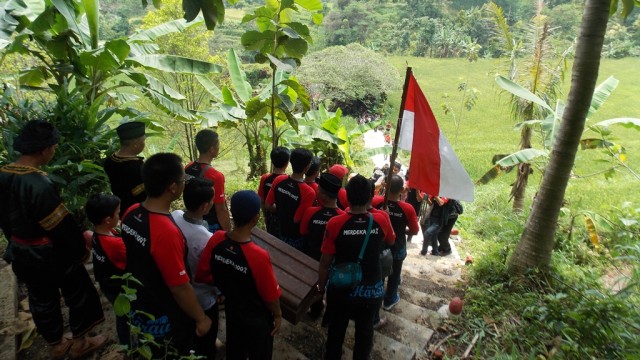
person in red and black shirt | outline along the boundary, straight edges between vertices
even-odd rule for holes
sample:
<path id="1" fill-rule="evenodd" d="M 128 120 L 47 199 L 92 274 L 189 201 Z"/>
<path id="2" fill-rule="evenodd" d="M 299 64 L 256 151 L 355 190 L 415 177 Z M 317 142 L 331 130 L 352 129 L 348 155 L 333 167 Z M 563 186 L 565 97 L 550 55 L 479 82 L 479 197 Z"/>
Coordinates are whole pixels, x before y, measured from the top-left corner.
<path id="1" fill-rule="evenodd" d="M 311 187 L 304 183 L 304 175 L 310 166 L 313 155 L 308 149 L 298 148 L 292 151 L 290 161 L 292 168 L 292 174 L 289 176 L 281 176 L 275 179 L 266 200 L 266 205 L 269 210 L 275 213 L 280 224 L 280 239 L 291 246 L 299 250 L 304 250 L 304 239 L 300 233 L 300 223 L 305 210 L 311 206 L 315 198 L 315 193 Z"/>
<path id="2" fill-rule="evenodd" d="M 311 257 L 319 261 L 321 257 L 321 247 L 327 222 L 335 216 L 344 214 L 344 211 L 338 208 L 336 203 L 338 191 L 342 188 L 340 180 L 335 176 L 329 173 L 324 173 L 319 177 L 318 195 L 318 199 L 320 206 L 310 208 L 305 211 L 300 226 L 300 232 L 305 237 L 306 247 L 304 252 Z M 318 317 L 321 313 L 324 307 L 322 299 L 321 299 L 311 305 L 310 314 L 312 318 Z"/>
<path id="3" fill-rule="evenodd" d="M 314 190 L 316 196 L 316 200 L 314 202 L 314 206 L 317 205 L 318 185 L 318 177 L 320 173 L 320 164 L 321 166 L 320 159 L 316 155 L 312 159 L 310 166 L 306 173 L 305 172 L 304 182 Z"/>
<path id="4" fill-rule="evenodd" d="M 205 314 L 198 301 L 190 280 L 189 270 L 186 264 L 187 249 L 185 238 L 170 214 L 170 204 L 181 196 L 184 188 L 185 177 L 181 159 L 177 155 L 169 153 L 159 153 L 152 156 L 142 165 L 142 176 L 147 193 L 147 199 L 142 203 L 134 205 L 126 212 L 122 221 L 122 236 L 126 247 L 127 259 L 126 271 L 130 273 L 144 285 L 129 284 L 137 289 L 137 300 L 132 303 L 132 311 L 141 311 L 152 314 L 155 318 L 151 319 L 142 315 L 135 315 L 132 321 L 134 325 L 139 326 L 142 332 L 152 335 L 157 343 L 169 342 L 169 348 L 175 348 L 179 356 L 188 355 L 192 347 L 194 333 L 199 336 L 204 336 L 209 332 L 212 322 Z M 167 347 L 154 348 L 153 358 L 165 358 L 167 351 Z"/>
<path id="5" fill-rule="evenodd" d="M 214 192 L 214 196 L 213 201 L 214 205 L 204 219 L 207 222 L 209 231 L 214 232 L 221 229 L 229 231 L 231 227 L 228 209 L 227 208 L 225 194 L 225 178 L 223 174 L 211 166 L 212 160 L 218 156 L 219 150 L 219 138 L 217 133 L 208 129 L 204 129 L 196 133 L 195 142 L 200 156 L 194 162 L 190 162 L 185 168 L 186 178 L 198 177 L 205 178 L 213 182 Z"/>
<path id="6" fill-rule="evenodd" d="M 372 348 L 374 315 L 381 305 L 384 289 L 379 262 L 379 255 L 385 243 L 390 246 L 394 244 L 395 234 L 388 220 L 380 213 L 366 211 L 370 202 L 371 184 L 367 178 L 357 174 L 346 185 L 348 200 L 351 206 L 349 213 L 333 217 L 327 224 L 321 251 L 322 255 L 319 267 L 318 291 L 322 291 L 327 283 L 329 268 L 332 263 L 339 264 L 350 262 L 356 262 L 366 236 L 370 217 L 373 217 L 373 224 L 361 264 L 362 280 L 354 289 L 341 289 L 333 287 L 330 282 L 327 291 L 327 302 L 330 307 L 328 337 L 326 343 L 325 359 L 340 359 L 346 330 L 350 318 L 354 319 L 356 328 L 353 359 L 368 359 Z"/>
<path id="7" fill-rule="evenodd" d="M 225 297 L 226 333 L 226 359 L 272 359 L 273 337 L 279 330 L 282 316 L 279 300 L 281 291 L 274 274 L 269 254 L 251 240 L 251 231 L 259 221 L 261 205 L 259 196 L 254 191 L 244 190 L 234 194 L 231 199 L 231 212 L 233 216 L 234 228 L 231 232 L 220 231 L 216 232 L 203 250 L 196 274 L 196 282 L 216 285 Z"/>
<path id="8" fill-rule="evenodd" d="M 388 191 L 389 191 L 387 209 L 383 209 L 384 203 L 384 199 L 374 198 L 373 207 L 387 211 L 389 215 L 392 226 L 396 235 L 396 242 L 391 248 L 393 259 L 393 270 L 388 279 L 387 287 L 383 303 L 384 310 L 389 310 L 399 302 L 398 288 L 399 284 L 403 261 L 406 257 L 407 253 L 406 247 L 407 239 L 407 235 L 416 235 L 420 229 L 417 216 L 413 207 L 409 203 L 399 200 L 404 186 L 404 182 L 401 176 L 393 174 L 391 178 Z"/>
<path id="9" fill-rule="evenodd" d="M 85 212 L 89 221 L 94 225 L 94 231 L 92 239 L 92 259 L 95 279 L 100 286 L 100 290 L 113 305 L 118 295 L 122 290 L 122 280 L 112 278 L 112 276 L 121 276 L 125 274 L 126 260 L 126 250 L 123 240 L 115 229 L 119 221 L 120 206 L 121 202 L 117 196 L 106 194 L 95 194 L 90 197 L 85 206 Z M 129 345 L 129 328 L 126 317 L 116 315 L 116 331 L 120 345 Z"/>
<path id="10" fill-rule="evenodd" d="M 290 155 L 290 150 L 285 147 L 277 147 L 271 150 L 270 157 L 273 168 L 273 173 L 263 174 L 261 177 L 258 189 L 258 195 L 260 196 L 264 219 L 267 232 L 276 237 L 280 237 L 279 230 L 280 225 L 277 217 L 270 211 L 266 207 L 266 198 L 271 188 L 274 181 L 278 176 L 285 175 L 286 169 L 289 163 Z"/>

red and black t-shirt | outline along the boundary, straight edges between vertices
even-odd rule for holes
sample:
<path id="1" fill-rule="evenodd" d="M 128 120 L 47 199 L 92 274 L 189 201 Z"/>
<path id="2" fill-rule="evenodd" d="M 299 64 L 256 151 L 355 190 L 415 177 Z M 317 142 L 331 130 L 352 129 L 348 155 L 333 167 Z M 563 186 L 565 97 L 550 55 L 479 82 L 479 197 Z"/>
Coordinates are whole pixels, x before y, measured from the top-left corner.
<path id="1" fill-rule="evenodd" d="M 201 177 L 212 181 L 214 190 L 213 203 L 216 204 L 225 204 L 225 179 L 224 175 L 209 164 L 196 162 L 190 162 L 185 168 L 185 174 L 194 177 Z M 220 224 L 217 215 L 215 207 L 212 207 L 209 212 L 202 217 L 207 222 L 210 227 Z"/>
<path id="2" fill-rule="evenodd" d="M 321 250 L 323 254 L 334 255 L 335 264 L 341 264 L 347 262 L 357 262 L 359 253 L 364 242 L 369 222 L 369 215 L 373 215 L 373 225 L 361 264 L 362 272 L 362 278 L 361 285 L 374 285 L 381 282 L 381 276 L 379 264 L 379 256 L 385 242 L 389 245 L 394 244 L 395 234 L 388 219 L 383 214 L 377 213 L 356 214 L 346 213 L 331 218 L 326 226 L 325 234 Z"/>
<path id="3" fill-rule="evenodd" d="M 275 277 L 268 252 L 260 247 L 252 241 L 241 243 L 231 240 L 225 231 L 218 231 L 211 238 L 204 249 L 196 271 L 195 281 L 217 286 L 225 297 L 225 307 L 233 316 L 254 317 L 259 317 L 271 314 L 264 304 L 277 300 L 282 293 Z"/>
<path id="4" fill-rule="evenodd" d="M 144 332 L 150 333 L 156 338 L 163 338 L 170 335 L 175 340 L 183 335 L 182 331 L 193 331 L 194 323 L 181 309 L 170 292 L 170 288 L 186 284 L 191 280 L 186 263 L 187 248 L 184 236 L 169 214 L 151 212 L 138 203 L 127 210 L 122 221 L 122 237 L 126 248 L 127 270 L 145 286 L 136 286 L 138 292 L 136 301 L 132 303 L 132 308 L 154 314 L 155 320 L 139 318 L 135 321 L 141 326 Z"/>
<path id="5" fill-rule="evenodd" d="M 261 177 L 259 186 L 258 190 L 258 194 L 262 201 L 266 203 L 266 199 L 269 192 L 275 179 L 280 176 L 287 176 L 284 174 L 268 173 L 270 174 L 263 174 Z M 268 232 L 273 235 L 277 237 L 279 230 L 279 224 L 276 216 L 269 211 L 265 211 L 265 224 Z"/>
<path id="6" fill-rule="evenodd" d="M 306 243 L 305 253 L 316 260 L 320 260 L 321 254 L 321 248 L 324 236 L 326 225 L 329 220 L 335 216 L 346 213 L 344 211 L 338 208 L 312 207 L 306 210 L 300 224 L 300 233 L 305 237 Z"/>
<path id="7" fill-rule="evenodd" d="M 387 204 L 388 206 L 388 214 L 393 228 L 396 235 L 396 242 L 391 248 L 394 258 L 398 260 L 403 260 L 406 256 L 406 240 L 407 234 L 411 235 L 416 235 L 419 230 L 418 218 L 414 209 L 409 203 L 402 201 L 391 201 L 389 200 Z M 374 197 L 372 204 L 373 208 L 382 209 L 384 201 L 384 198 L 380 197 Z M 410 230 L 407 232 L 407 228 Z"/>
<path id="8" fill-rule="evenodd" d="M 348 208 L 350 206 L 347 198 L 347 194 L 346 190 L 343 186 L 339 191 L 338 193 L 337 204 L 339 208 L 344 210 Z"/>
<path id="9" fill-rule="evenodd" d="M 100 284 L 102 291 L 120 291 L 120 280 L 110 279 L 115 275 L 119 276 L 123 275 L 126 265 L 126 249 L 122 238 L 116 235 L 114 230 L 112 235 L 105 235 L 94 232 L 92 239 L 92 259 L 94 270 L 94 274 L 96 281 Z"/>
<path id="10" fill-rule="evenodd" d="M 297 239 L 301 238 L 299 225 L 305 210 L 311 206 L 315 198 L 315 193 L 312 188 L 303 182 L 292 179 L 290 176 L 281 176 L 276 178 L 268 195 L 266 201 L 266 205 L 270 206 L 275 203 L 276 205 L 276 215 L 280 223 L 280 232 L 281 236 L 293 239 Z"/>

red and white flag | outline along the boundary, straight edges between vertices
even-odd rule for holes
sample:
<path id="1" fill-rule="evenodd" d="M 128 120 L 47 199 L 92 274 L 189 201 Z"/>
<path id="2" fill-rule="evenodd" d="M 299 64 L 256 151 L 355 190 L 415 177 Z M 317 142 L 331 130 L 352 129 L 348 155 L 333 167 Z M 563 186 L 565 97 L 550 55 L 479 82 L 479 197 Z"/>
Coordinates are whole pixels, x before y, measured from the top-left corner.
<path id="1" fill-rule="evenodd" d="M 431 195 L 467 201 L 474 201 L 474 185 L 466 171 L 455 154 L 451 146 L 439 128 L 428 102 L 412 73 L 409 78 L 398 146 L 399 148 L 411 151 L 410 170 L 409 181 L 412 187 Z"/>

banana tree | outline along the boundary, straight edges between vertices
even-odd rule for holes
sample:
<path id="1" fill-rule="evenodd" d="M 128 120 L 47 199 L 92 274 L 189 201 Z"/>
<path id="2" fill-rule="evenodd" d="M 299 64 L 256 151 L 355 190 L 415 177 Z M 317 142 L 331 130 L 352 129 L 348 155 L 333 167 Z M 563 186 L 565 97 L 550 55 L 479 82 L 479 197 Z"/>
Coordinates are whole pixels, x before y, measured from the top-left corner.
<path id="1" fill-rule="evenodd" d="M 497 76 L 498 85 L 515 96 L 538 105 L 546 111 L 547 115 L 543 120 L 532 119 L 516 124 L 515 129 L 519 131 L 523 127 L 528 127 L 536 131 L 541 140 L 541 149 L 529 148 L 496 158 L 495 165 L 476 182 L 480 184 L 485 184 L 505 172 L 524 163 L 537 167 L 541 172 L 545 170 L 557 133 L 564 112 L 565 106 L 562 101 L 557 101 L 555 108 L 523 87 L 501 76 Z M 615 143 L 609 128 L 612 125 L 619 125 L 640 130 L 640 119 L 626 118 L 605 119 L 586 128 L 599 136 L 597 138 L 586 136 L 580 140 L 582 150 L 595 149 L 603 149 L 612 163 L 611 167 L 601 172 L 607 177 L 612 176 L 618 168 L 623 167 L 640 179 L 636 173 L 626 164 L 625 147 L 620 144 Z M 613 77 L 609 77 L 595 88 L 587 117 L 591 116 L 602 106 L 618 85 L 619 81 Z"/>
<path id="2" fill-rule="evenodd" d="M 158 47 L 154 42 L 158 36 L 179 31 L 198 22 L 188 23 L 182 19 L 166 23 L 122 39 L 117 39 L 99 43 L 98 38 L 98 1 L 32 0 L 9 0 L 0 2 L 0 64 L 10 54 L 18 54 L 32 59 L 32 66 L 21 71 L 12 78 L 5 80 L 3 95 L 7 95 L 6 89 L 15 89 L 13 96 L 20 92 L 44 94 L 45 102 L 53 96 L 54 102 L 43 107 L 41 113 L 55 122 L 68 142 L 69 151 L 59 151 L 58 158 L 64 160 L 65 169 L 73 168 L 67 164 L 79 164 L 85 162 L 97 164 L 104 152 L 109 149 L 113 141 L 99 139 L 111 139 L 113 134 L 108 121 L 133 119 L 147 121 L 151 130 L 162 130 L 162 125 L 154 122 L 130 105 L 143 95 L 159 109 L 184 122 L 200 122 L 202 115 L 185 110 L 181 103 L 184 96 L 148 73 L 144 69 L 195 74 L 207 74 L 220 71 L 221 67 L 215 64 L 182 57 L 158 54 Z M 60 183 L 85 175 L 86 166 L 77 170 L 61 171 L 57 178 Z M 95 152 L 86 144 L 100 144 Z M 11 114 L 4 112 L 0 117 L 6 120 Z M 30 119 L 22 117 L 15 120 L 23 122 Z"/>
<path id="3" fill-rule="evenodd" d="M 310 102 L 309 96 L 304 87 L 298 83 L 297 79 L 286 72 L 279 70 L 275 72 L 275 89 L 270 86 L 261 91 L 254 90 L 249 83 L 243 70 L 241 61 L 233 49 L 229 49 L 227 56 L 227 65 L 231 80 L 231 86 L 225 86 L 221 89 L 208 79 L 202 76 L 195 77 L 216 101 L 212 105 L 212 109 L 206 113 L 205 126 L 219 125 L 237 129 L 245 139 L 249 154 L 249 178 L 259 176 L 267 171 L 266 158 L 268 144 L 273 137 L 279 138 L 286 129 L 285 124 L 292 124 L 298 131 L 298 121 L 294 112 L 299 109 L 304 112 L 308 110 Z M 276 134 L 271 133 L 269 124 L 275 122 Z M 270 113 L 276 116 L 270 121 Z"/>
<path id="4" fill-rule="evenodd" d="M 328 112 L 321 102 L 318 109 L 309 111 L 303 115 L 298 115 L 299 131 L 295 132 L 292 128 L 283 133 L 282 138 L 283 142 L 289 147 L 302 146 L 310 149 L 324 161 L 322 165 L 326 168 L 337 163 L 344 164 L 350 167 L 364 163 L 372 156 L 378 153 L 386 153 L 387 148 L 390 154 L 390 147 L 385 148 L 362 150 L 360 145 L 363 134 L 368 131 L 374 129 L 381 124 L 382 120 L 356 125 L 355 120 L 342 118 L 342 112 L 340 108 L 335 112 Z M 346 127 L 348 121 L 352 122 L 352 126 Z"/>

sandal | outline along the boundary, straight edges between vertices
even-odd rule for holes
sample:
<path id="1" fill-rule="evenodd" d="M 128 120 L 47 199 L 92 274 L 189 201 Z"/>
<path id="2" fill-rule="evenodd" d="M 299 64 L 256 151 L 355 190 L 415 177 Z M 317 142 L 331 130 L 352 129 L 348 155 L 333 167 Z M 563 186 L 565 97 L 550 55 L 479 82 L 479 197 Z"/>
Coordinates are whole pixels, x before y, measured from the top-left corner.
<path id="1" fill-rule="evenodd" d="M 65 358 L 71 347 L 73 342 L 70 338 L 63 337 L 61 341 L 57 344 L 52 346 L 50 354 L 51 354 L 51 358 L 54 360 L 61 360 Z"/>
<path id="2" fill-rule="evenodd" d="M 93 337 L 85 337 L 83 343 L 80 347 L 73 347 L 70 352 L 70 359 L 75 360 L 80 359 L 86 356 L 103 347 L 108 341 L 108 337 L 102 335 L 98 335 Z"/>

